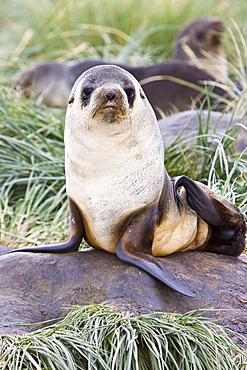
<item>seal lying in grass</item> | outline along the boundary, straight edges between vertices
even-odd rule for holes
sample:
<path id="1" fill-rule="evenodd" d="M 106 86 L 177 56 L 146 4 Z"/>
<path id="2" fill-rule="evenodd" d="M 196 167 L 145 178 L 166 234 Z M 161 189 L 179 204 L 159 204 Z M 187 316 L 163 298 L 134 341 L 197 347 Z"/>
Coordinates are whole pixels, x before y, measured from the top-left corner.
<path id="1" fill-rule="evenodd" d="M 213 72 L 216 70 L 224 71 L 222 66 L 224 50 L 221 43 L 221 39 L 224 29 L 222 22 L 218 19 L 214 18 L 204 18 L 191 23 L 186 27 L 186 31 L 182 31 L 176 42 L 174 53 L 174 60 L 166 62 L 143 66 L 136 66 L 121 64 L 117 65 L 125 69 L 135 76 L 138 81 L 142 84 L 144 91 L 156 113 L 157 117 L 162 117 L 161 113 L 170 114 L 178 110 L 182 111 L 191 108 L 192 99 L 198 107 L 205 98 L 205 92 L 201 92 L 205 87 L 205 81 L 218 81 L 221 74 Z M 26 97 L 32 97 L 36 99 L 41 96 L 43 101 L 46 105 L 53 107 L 62 108 L 66 107 L 71 89 L 75 81 L 83 72 L 92 67 L 98 65 L 117 64 L 101 60 L 83 60 L 85 61 L 75 62 L 70 61 L 61 63 L 55 62 L 48 62 L 40 64 L 25 72 L 13 83 L 13 87 L 22 91 Z M 207 85 L 209 90 L 213 90 L 215 94 L 221 97 L 227 96 L 226 92 L 223 88 Z M 217 103 L 217 99 L 211 96 L 211 106 Z M 205 102 L 205 109 L 207 106 Z"/>
<path id="2" fill-rule="evenodd" d="M 153 111 L 139 84 L 131 74 L 116 66 L 99 66 L 86 71 L 76 82 L 72 90 L 66 115 L 65 138 L 65 153 L 66 185 L 71 217 L 69 239 L 65 242 L 43 246 L 22 248 L 14 251 L 49 252 L 59 253 L 77 251 L 83 237 L 92 247 L 114 253 L 121 259 L 141 268 L 174 289 L 186 295 L 193 296 L 193 293 L 175 279 L 158 261 L 154 256 L 164 256 L 177 251 L 197 249 L 206 250 L 237 256 L 241 253 L 245 246 L 245 221 L 237 207 L 210 191 L 207 187 L 184 176 L 177 177 L 172 182 L 165 169 L 163 145 L 158 125 Z"/>

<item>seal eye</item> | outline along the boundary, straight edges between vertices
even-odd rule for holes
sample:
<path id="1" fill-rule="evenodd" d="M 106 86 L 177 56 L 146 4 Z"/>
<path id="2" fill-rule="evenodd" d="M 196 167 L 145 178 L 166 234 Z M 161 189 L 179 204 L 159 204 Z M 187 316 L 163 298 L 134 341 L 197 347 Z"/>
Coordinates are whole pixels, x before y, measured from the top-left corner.
<path id="1" fill-rule="evenodd" d="M 84 88 L 82 90 L 81 99 L 84 106 L 86 106 L 90 97 L 91 93 L 93 92 L 93 88 L 89 87 Z"/>
<path id="2" fill-rule="evenodd" d="M 127 96 L 128 100 L 130 106 L 133 106 L 134 101 L 135 97 L 135 89 L 131 88 L 126 88 L 124 89 Z"/>
<path id="3" fill-rule="evenodd" d="M 125 92 L 128 97 L 128 98 L 133 96 L 135 92 L 133 88 L 127 88 L 126 87 Z"/>
<path id="4" fill-rule="evenodd" d="M 89 97 L 91 94 L 93 90 L 93 88 L 84 88 L 82 91 L 83 95 L 87 97 Z"/>
<path id="5" fill-rule="evenodd" d="M 203 30 L 199 31 L 198 31 L 196 35 L 197 40 L 201 42 L 202 41 L 203 41 L 205 34 Z"/>

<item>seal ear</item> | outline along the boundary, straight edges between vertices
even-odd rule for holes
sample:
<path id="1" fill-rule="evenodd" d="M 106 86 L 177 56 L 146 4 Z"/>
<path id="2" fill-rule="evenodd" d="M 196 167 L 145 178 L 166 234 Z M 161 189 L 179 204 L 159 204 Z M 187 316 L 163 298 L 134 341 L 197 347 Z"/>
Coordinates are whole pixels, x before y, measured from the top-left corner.
<path id="1" fill-rule="evenodd" d="M 145 99 L 145 96 L 141 90 L 140 91 L 140 97 L 143 99 Z"/>
<path id="2" fill-rule="evenodd" d="M 184 187 L 186 191 L 186 199 L 189 206 L 196 211 L 201 218 L 209 224 L 211 236 L 203 247 L 204 250 L 234 256 L 239 256 L 245 248 L 245 240 L 246 226 L 244 218 L 236 206 L 222 198 L 222 202 L 219 198 L 214 197 L 210 194 L 208 194 L 194 181 L 186 176 L 182 176 L 175 178 L 174 187 L 174 195 L 179 207 L 179 196 L 177 191 L 180 186 Z"/>
<path id="3" fill-rule="evenodd" d="M 74 97 L 74 93 L 73 93 L 70 98 L 68 102 L 69 105 L 72 105 L 75 99 Z"/>
<path id="4" fill-rule="evenodd" d="M 147 209 L 136 215 L 128 225 L 117 246 L 116 253 L 119 259 L 139 267 L 170 287 L 175 290 L 189 297 L 195 297 L 195 294 L 191 292 L 188 288 L 178 281 L 174 277 L 152 254 L 152 245 L 156 216 L 156 208 L 154 209 L 147 208 Z"/>

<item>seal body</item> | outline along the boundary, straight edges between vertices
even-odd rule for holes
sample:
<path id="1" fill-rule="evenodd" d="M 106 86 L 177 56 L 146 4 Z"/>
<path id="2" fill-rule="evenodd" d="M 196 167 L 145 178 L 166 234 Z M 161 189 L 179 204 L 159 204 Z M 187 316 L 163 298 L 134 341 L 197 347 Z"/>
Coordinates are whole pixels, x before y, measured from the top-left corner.
<path id="1" fill-rule="evenodd" d="M 126 73 L 115 67 L 102 69 L 106 72 L 98 77 L 98 68 L 85 73 L 77 82 L 73 94 L 73 102 L 68 106 L 65 133 L 65 153 L 66 185 L 68 196 L 74 200 L 82 214 L 87 240 L 90 245 L 115 253 L 118 240 L 124 228 L 133 214 L 145 207 L 156 203 L 162 191 L 164 183 L 164 166 L 163 145 L 157 124 L 150 125 L 151 121 L 156 122 L 155 118 L 147 100 L 142 98 L 143 93 L 135 80 L 126 77 Z M 82 103 L 80 84 L 88 86 L 93 90 L 89 97 Z M 129 104 L 126 92 L 134 95 L 130 98 L 135 100 Z M 107 98 L 107 93 L 115 95 L 112 101 Z M 80 108 L 83 103 L 83 112 Z M 149 181 L 152 173 L 153 179 Z M 153 142 L 157 145 L 149 145 Z"/>
<path id="2" fill-rule="evenodd" d="M 203 107 L 207 109 L 208 100 L 204 96 L 209 95 L 210 106 L 215 109 L 222 110 L 228 102 L 229 95 L 224 88 L 216 85 L 216 80 L 212 76 L 202 69 L 188 63 L 178 60 L 174 60 L 163 63 L 157 63 L 145 66 L 134 66 L 122 64 L 116 64 L 129 72 L 140 82 L 147 97 L 155 112 L 157 118 L 161 118 L 164 115 L 169 115 L 177 111 L 181 111 L 189 109 L 194 105 L 200 107 L 203 101 Z M 73 63 L 69 62 L 59 63 L 51 62 L 42 64 L 29 71 L 25 72 L 13 85 L 16 89 L 21 89 L 26 97 L 31 97 L 35 99 L 40 97 L 45 104 L 51 107 L 64 108 L 67 106 L 69 95 L 74 82 L 79 75 L 94 66 L 103 65 L 115 65 L 102 60 L 88 60 L 83 62 Z M 210 96 L 212 91 L 216 95 Z M 44 72 L 48 69 L 49 73 Z"/>
<path id="3" fill-rule="evenodd" d="M 238 256 L 245 247 L 245 221 L 237 207 L 215 194 L 202 184 L 197 183 L 185 176 L 180 176 L 171 181 L 164 166 L 163 144 L 155 115 L 140 85 L 131 74 L 117 66 L 107 65 L 95 67 L 85 72 L 76 82 L 72 90 L 66 115 L 65 136 L 65 154 L 66 186 L 69 202 L 71 223 L 69 239 L 61 243 L 43 246 L 23 248 L 19 251 L 48 252 L 69 252 L 78 250 L 80 243 L 83 238 L 93 247 L 115 254 L 124 261 L 136 265 L 179 292 L 192 297 L 193 293 L 176 279 L 172 275 L 154 256 L 163 256 L 178 251 L 196 249 L 206 250 Z"/>
<path id="4" fill-rule="evenodd" d="M 68 196 L 77 204 L 83 219 L 86 240 L 92 246 L 115 254 L 117 245 L 123 230 L 134 215 L 150 207 L 155 209 L 158 205 L 162 192 L 165 200 L 162 205 L 161 224 L 156 228 L 152 248 L 152 254 L 156 256 L 163 256 L 185 248 L 192 245 L 196 248 L 203 245 L 208 236 L 208 225 L 186 203 L 185 192 L 180 190 L 180 197 L 183 203 L 183 209 L 179 209 L 174 200 L 173 188 L 164 166 L 163 145 L 158 125 L 152 110 L 140 87 L 134 79 L 126 79 L 126 72 L 116 67 L 105 66 L 103 75 L 98 76 L 99 68 L 94 68 L 87 72 L 78 80 L 71 97 L 72 101 L 68 106 L 65 130 L 65 149 L 66 187 Z M 90 97 L 85 99 L 82 113 L 81 107 L 85 88 L 91 90 Z M 134 99 L 133 104 L 129 105 L 127 91 L 133 91 Z M 114 97 L 111 102 L 107 97 L 108 93 L 113 93 Z"/>

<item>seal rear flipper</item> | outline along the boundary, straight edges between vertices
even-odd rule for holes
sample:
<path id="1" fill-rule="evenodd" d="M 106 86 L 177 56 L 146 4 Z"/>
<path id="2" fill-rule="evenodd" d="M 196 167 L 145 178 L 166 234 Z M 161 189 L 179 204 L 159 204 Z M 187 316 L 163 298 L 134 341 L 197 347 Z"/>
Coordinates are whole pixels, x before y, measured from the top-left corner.
<path id="1" fill-rule="evenodd" d="M 195 297 L 195 294 L 191 292 L 188 288 L 181 283 L 177 281 L 173 275 L 152 255 L 152 246 L 154 234 L 154 230 L 157 222 L 159 222 L 160 217 L 158 204 L 155 204 L 142 209 L 139 213 L 134 216 L 126 228 L 117 245 L 116 253 L 119 259 L 139 267 L 167 285 L 173 289 L 181 293 L 190 297 Z"/>
<path id="2" fill-rule="evenodd" d="M 186 176 L 181 176 L 176 178 L 175 177 L 174 188 L 174 195 L 179 208 L 180 204 L 179 196 L 177 191 L 180 186 L 184 187 L 186 191 L 186 199 L 189 206 L 196 211 L 199 216 L 205 221 L 207 222 L 210 228 L 210 236 L 206 243 L 202 248 L 209 251 L 234 256 L 240 255 L 245 248 L 245 240 L 246 226 L 244 217 L 236 206 L 223 198 L 218 196 L 212 192 L 208 193 L 194 181 Z"/>
<path id="3" fill-rule="evenodd" d="M 186 176 L 180 176 L 175 178 L 174 185 L 174 195 L 177 202 L 178 206 L 180 206 L 180 201 L 179 196 L 177 191 L 180 186 L 184 187 L 186 191 L 186 199 L 189 206 L 197 212 L 202 219 L 206 221 L 210 225 L 218 227 L 223 226 L 224 222 L 222 216 L 215 207 L 212 203 L 210 196 L 193 180 Z"/>
<path id="4" fill-rule="evenodd" d="M 181 283 L 177 281 L 175 277 L 154 257 L 152 255 L 148 255 L 139 253 L 138 255 L 126 251 L 123 246 L 121 240 L 117 246 L 116 255 L 122 260 L 138 267 L 139 267 L 148 273 L 176 291 L 190 297 L 194 297 L 197 296 L 193 293 L 185 286 Z"/>
<path id="5" fill-rule="evenodd" d="M 229 255 L 236 257 L 240 255 L 244 251 L 246 244 L 245 240 L 246 230 L 246 223 L 244 217 L 239 210 L 235 205 L 225 201 L 227 203 L 224 204 L 215 198 L 211 197 L 211 202 L 215 207 L 221 214 L 224 221 L 223 226 L 219 227 L 211 227 L 211 234 L 209 239 L 206 245 L 207 250 L 212 252 L 224 254 Z"/>
<path id="6" fill-rule="evenodd" d="M 68 240 L 64 242 L 57 243 L 38 246 L 19 248 L 21 249 L 15 249 L 8 252 L 6 254 L 10 253 L 19 252 L 25 252 L 48 253 L 66 253 L 73 252 L 78 250 L 83 237 L 84 237 L 84 227 L 81 215 L 79 210 L 77 206 L 73 200 L 69 197 L 70 221 L 70 234 Z"/>

